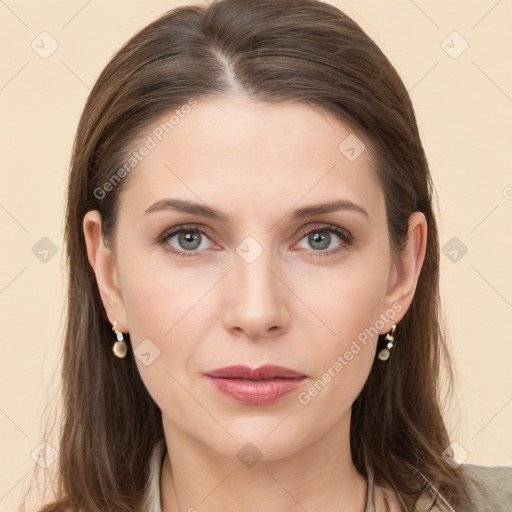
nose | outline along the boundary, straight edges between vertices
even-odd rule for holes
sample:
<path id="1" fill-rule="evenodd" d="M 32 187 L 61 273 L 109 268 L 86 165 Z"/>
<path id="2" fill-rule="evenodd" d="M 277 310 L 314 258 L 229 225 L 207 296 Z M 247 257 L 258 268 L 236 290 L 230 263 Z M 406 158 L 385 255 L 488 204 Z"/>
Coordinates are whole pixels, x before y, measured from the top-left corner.
<path id="1" fill-rule="evenodd" d="M 237 335 L 243 335 L 254 341 L 277 336 L 288 330 L 290 319 L 290 312 L 288 303 L 290 292 L 282 280 L 276 260 L 272 258 L 271 250 L 265 250 L 256 260 L 249 263 L 242 258 L 235 255 L 233 270 L 227 276 L 224 284 L 227 301 L 227 306 L 224 310 L 224 323 L 226 328 Z"/>

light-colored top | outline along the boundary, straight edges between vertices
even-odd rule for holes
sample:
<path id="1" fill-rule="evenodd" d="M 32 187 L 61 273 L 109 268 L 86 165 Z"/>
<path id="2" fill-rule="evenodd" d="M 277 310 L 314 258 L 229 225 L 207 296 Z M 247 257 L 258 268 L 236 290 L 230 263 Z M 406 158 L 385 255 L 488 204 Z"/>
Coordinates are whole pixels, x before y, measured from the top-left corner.
<path id="1" fill-rule="evenodd" d="M 431 488 L 427 489 L 417 505 L 417 512 L 512 512 L 512 466 L 496 466 L 492 467 L 474 464 L 463 464 L 469 479 L 472 500 L 469 506 L 455 509 L 436 491 Z M 155 445 L 150 462 L 150 471 L 143 510 L 150 512 L 161 512 L 160 482 L 162 466 L 166 450 L 165 440 L 161 440 Z M 368 478 L 366 506 L 364 512 L 399 512 L 399 505 L 390 489 L 375 484 L 372 465 L 366 460 Z"/>

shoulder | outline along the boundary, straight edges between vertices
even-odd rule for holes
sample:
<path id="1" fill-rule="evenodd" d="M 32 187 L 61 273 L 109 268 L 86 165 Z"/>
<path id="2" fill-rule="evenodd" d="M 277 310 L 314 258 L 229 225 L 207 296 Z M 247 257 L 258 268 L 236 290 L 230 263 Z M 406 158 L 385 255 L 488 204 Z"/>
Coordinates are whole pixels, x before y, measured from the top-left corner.
<path id="1" fill-rule="evenodd" d="M 462 466 L 468 478 L 469 490 L 471 501 L 470 505 L 460 510 L 460 512 L 509 512 L 512 508 L 512 466 L 486 466 L 475 464 L 463 464 Z"/>

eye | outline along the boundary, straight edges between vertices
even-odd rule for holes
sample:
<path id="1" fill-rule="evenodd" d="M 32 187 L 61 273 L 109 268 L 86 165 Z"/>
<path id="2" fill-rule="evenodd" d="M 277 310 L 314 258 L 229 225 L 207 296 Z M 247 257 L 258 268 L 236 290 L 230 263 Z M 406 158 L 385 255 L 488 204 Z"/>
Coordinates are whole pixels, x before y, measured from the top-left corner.
<path id="1" fill-rule="evenodd" d="M 332 256 L 340 252 L 348 249 L 353 240 L 352 235 L 346 230 L 337 226 L 331 225 L 319 225 L 308 231 L 302 231 L 302 237 L 299 242 L 298 247 L 306 250 L 311 248 L 310 257 L 325 256 Z M 186 257 L 195 256 L 200 256 L 205 249 L 210 249 L 215 245 L 203 230 L 193 226 L 182 226 L 164 232 L 156 241 L 167 251 L 178 256 Z M 305 247 L 303 243 L 309 244 L 309 247 Z"/>
<path id="2" fill-rule="evenodd" d="M 336 254 L 344 250 L 347 250 L 352 242 L 352 235 L 344 229 L 336 226 L 326 225 L 328 226 L 323 225 L 307 231 L 299 243 L 299 247 L 306 249 L 310 248 L 314 249 L 310 256 L 328 256 Z M 302 243 L 309 245 L 309 247 L 305 247 Z M 339 243 L 335 243 L 337 239 Z"/>
<path id="3" fill-rule="evenodd" d="M 195 256 L 200 252 L 211 247 L 211 242 L 207 235 L 200 229 L 195 227 L 185 227 L 183 226 L 172 231 L 165 232 L 158 240 L 165 250 L 180 256 Z"/>

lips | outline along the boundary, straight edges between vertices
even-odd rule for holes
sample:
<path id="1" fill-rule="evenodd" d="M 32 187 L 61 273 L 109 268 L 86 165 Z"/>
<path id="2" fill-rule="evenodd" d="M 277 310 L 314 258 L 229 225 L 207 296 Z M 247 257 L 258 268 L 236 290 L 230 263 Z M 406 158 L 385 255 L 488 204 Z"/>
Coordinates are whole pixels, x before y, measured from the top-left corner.
<path id="1" fill-rule="evenodd" d="M 255 369 L 244 366 L 236 365 L 209 371 L 205 374 L 217 390 L 240 403 L 250 405 L 265 405 L 270 404 L 299 387 L 307 376 L 291 369 L 273 365 L 265 365 Z"/>
<path id="2" fill-rule="evenodd" d="M 264 365 L 254 369 L 241 365 L 234 365 L 209 371 L 205 374 L 211 377 L 221 378 L 236 379 L 261 380 L 266 380 L 280 378 L 292 379 L 305 377 L 306 375 L 285 367 L 273 365 Z"/>

